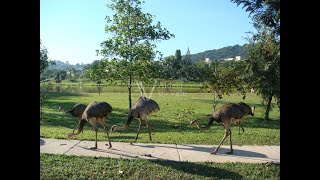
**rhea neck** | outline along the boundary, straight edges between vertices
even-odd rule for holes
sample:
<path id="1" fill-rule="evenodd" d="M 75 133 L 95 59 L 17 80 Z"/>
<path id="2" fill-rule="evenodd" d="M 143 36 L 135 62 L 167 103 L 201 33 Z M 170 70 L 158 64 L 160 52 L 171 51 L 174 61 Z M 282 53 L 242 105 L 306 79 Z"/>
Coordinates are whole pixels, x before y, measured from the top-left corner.
<path id="1" fill-rule="evenodd" d="M 67 113 L 64 108 L 65 107 L 60 106 L 59 109 L 59 111 L 63 111 L 63 112 Z"/>
<path id="2" fill-rule="evenodd" d="M 128 115 L 128 119 L 126 124 L 124 125 L 126 126 L 121 126 L 113 125 L 111 128 L 111 132 L 113 132 L 119 130 L 124 130 L 128 129 L 129 126 L 131 122 L 134 117 L 130 115 Z"/>

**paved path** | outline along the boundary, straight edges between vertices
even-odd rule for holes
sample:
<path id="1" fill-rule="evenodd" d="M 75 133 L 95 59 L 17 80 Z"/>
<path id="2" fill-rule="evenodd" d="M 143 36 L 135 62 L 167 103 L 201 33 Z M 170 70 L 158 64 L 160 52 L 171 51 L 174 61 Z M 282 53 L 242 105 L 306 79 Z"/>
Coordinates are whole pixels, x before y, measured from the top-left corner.
<path id="1" fill-rule="evenodd" d="M 217 145 L 202 145 L 184 144 L 180 145 L 172 144 L 163 144 L 141 143 L 134 143 L 134 145 L 130 145 L 129 143 L 116 142 L 112 142 L 112 148 L 108 150 L 108 146 L 105 147 L 106 141 L 98 141 L 98 149 L 93 150 L 89 147 L 93 147 L 95 142 L 93 141 L 67 140 L 54 139 L 40 138 L 40 153 L 63 154 L 68 155 L 91 156 L 97 156 L 117 158 L 132 158 L 153 159 L 177 161 L 200 162 L 210 161 L 211 162 L 235 162 L 256 163 L 271 162 L 280 163 L 280 146 L 270 146 L 266 145 L 262 146 L 239 146 L 233 145 L 234 153 L 233 155 L 224 154 L 229 151 L 230 145 L 222 145 L 216 155 L 212 155 L 210 154 Z"/>

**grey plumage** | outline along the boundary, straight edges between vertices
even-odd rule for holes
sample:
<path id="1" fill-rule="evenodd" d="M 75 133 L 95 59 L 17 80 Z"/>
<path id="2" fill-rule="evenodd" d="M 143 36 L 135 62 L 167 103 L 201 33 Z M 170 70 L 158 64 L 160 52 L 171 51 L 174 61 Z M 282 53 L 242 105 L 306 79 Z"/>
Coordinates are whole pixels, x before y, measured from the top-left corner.
<path id="1" fill-rule="evenodd" d="M 83 112 L 85 111 L 86 107 L 86 105 L 78 103 L 79 104 L 74 105 L 70 110 L 66 111 L 64 109 L 64 107 L 62 106 L 59 107 L 59 111 L 63 111 L 66 113 L 67 113 L 71 114 L 74 118 L 78 118 L 79 122 L 75 129 L 74 128 L 73 132 L 79 127 Z"/>
<path id="2" fill-rule="evenodd" d="M 94 117 L 98 118 L 102 118 L 106 116 L 106 115 L 111 113 L 112 111 L 112 106 L 109 104 L 105 102 L 99 102 L 95 101 L 91 103 L 90 103 L 85 110 L 82 116 L 82 119 L 84 119 L 88 121 L 88 119 Z"/>
<path id="3" fill-rule="evenodd" d="M 77 117 L 81 118 L 83 113 L 86 108 L 86 105 L 78 103 L 79 104 L 74 105 L 70 110 L 66 111 L 65 111 L 63 106 L 61 106 L 59 107 L 59 111 L 63 111 L 62 110 L 66 113 L 68 113 L 72 115 L 73 117 Z"/>
<path id="4" fill-rule="evenodd" d="M 233 123 L 234 122 L 237 121 L 248 115 L 253 115 L 251 107 L 246 104 L 242 102 L 238 103 L 232 103 L 226 104 L 219 109 L 219 110 L 212 113 L 212 116 L 217 122 L 221 122 L 223 118 L 224 119 L 231 119 Z"/>
<path id="5" fill-rule="evenodd" d="M 75 135 L 79 134 L 83 129 L 85 123 L 90 123 L 93 127 L 95 131 L 96 138 L 95 145 L 96 146 L 91 149 L 97 149 L 97 133 L 98 129 L 96 124 L 97 122 L 101 124 L 104 128 L 105 132 L 106 132 L 109 143 L 109 148 L 111 148 L 112 147 L 107 129 L 107 125 L 104 120 L 106 118 L 108 118 L 112 111 L 112 106 L 106 102 L 101 102 L 96 101 L 92 102 L 87 106 L 82 115 L 82 118 L 79 124 L 79 128 L 77 133 L 70 133 L 68 134 L 68 138 L 70 138 Z"/>
<path id="6" fill-rule="evenodd" d="M 194 120 L 189 123 L 192 124 L 196 124 L 199 129 L 204 129 L 206 130 L 210 128 L 214 121 L 218 122 L 223 124 L 225 128 L 225 135 L 220 143 L 216 149 L 211 153 L 216 154 L 219 148 L 227 136 L 228 137 L 230 134 L 230 147 L 231 151 L 227 154 L 232 154 L 233 152 L 231 138 L 231 128 L 230 130 L 231 123 L 236 123 L 239 125 L 240 122 L 248 115 L 254 116 L 254 113 L 255 107 L 251 107 L 248 105 L 242 102 L 238 103 L 231 103 L 223 105 L 220 109 L 212 113 L 207 125 L 205 126 L 200 127 L 199 122 L 198 120 Z"/>
<path id="7" fill-rule="evenodd" d="M 141 96 L 131 108 L 129 113 L 128 114 L 128 119 L 125 126 L 124 127 L 113 125 L 111 128 L 111 132 L 118 130 L 126 130 L 129 126 L 131 122 L 134 118 L 139 118 L 139 127 L 135 140 L 136 141 L 138 137 L 143 121 L 145 121 L 148 128 L 149 133 L 149 137 L 150 141 L 152 141 L 151 134 L 151 129 L 149 120 L 147 118 L 148 115 L 154 113 L 158 112 L 160 109 L 160 108 L 156 101 L 153 100 L 148 98 L 144 97 Z"/>
<path id="8" fill-rule="evenodd" d="M 140 97 L 137 101 L 132 107 L 130 111 L 130 115 L 135 118 L 139 118 L 144 115 L 148 115 L 152 113 L 154 113 L 160 110 L 160 108 L 158 104 L 154 100 L 146 98 L 147 97 Z"/>

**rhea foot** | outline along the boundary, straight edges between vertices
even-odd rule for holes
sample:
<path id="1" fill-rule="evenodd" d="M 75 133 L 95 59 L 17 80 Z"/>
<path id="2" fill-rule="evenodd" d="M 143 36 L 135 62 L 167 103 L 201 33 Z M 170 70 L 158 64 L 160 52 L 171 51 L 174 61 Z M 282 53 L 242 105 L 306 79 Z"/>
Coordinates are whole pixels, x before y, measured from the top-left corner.
<path id="1" fill-rule="evenodd" d="M 90 149 L 97 149 L 96 145 L 95 147 L 91 147 Z"/>
<path id="2" fill-rule="evenodd" d="M 217 155 L 215 154 L 217 154 L 217 150 L 214 151 L 209 154 Z"/>
<path id="3" fill-rule="evenodd" d="M 104 145 L 109 146 L 108 149 L 112 148 L 112 145 L 110 144 L 106 144 Z"/>

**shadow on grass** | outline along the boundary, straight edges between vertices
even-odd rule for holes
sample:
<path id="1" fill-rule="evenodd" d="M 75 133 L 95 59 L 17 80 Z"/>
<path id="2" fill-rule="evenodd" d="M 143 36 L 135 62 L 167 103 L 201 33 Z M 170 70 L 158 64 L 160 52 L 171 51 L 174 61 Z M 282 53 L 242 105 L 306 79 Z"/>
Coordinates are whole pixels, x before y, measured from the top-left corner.
<path id="1" fill-rule="evenodd" d="M 280 121 L 278 120 L 272 120 L 266 121 L 262 118 L 260 118 L 248 116 L 245 120 L 241 121 L 241 125 L 242 125 L 244 129 L 249 128 L 258 128 L 275 129 L 280 129 Z M 210 116 L 202 116 L 204 117 L 194 118 L 199 120 L 201 125 L 205 125 L 208 123 L 209 117 Z M 221 126 L 222 130 L 224 128 L 222 123 L 213 122 L 213 126 Z M 234 127 L 238 127 L 239 126 L 234 123 L 230 126 Z M 196 128 L 193 124 L 192 128 L 193 127 L 192 129 Z M 187 129 L 189 129 L 188 127 Z"/>
<path id="2" fill-rule="evenodd" d="M 155 161 L 150 161 L 152 162 L 159 165 L 166 167 L 168 167 L 178 170 L 176 171 L 181 171 L 190 174 L 192 174 L 207 177 L 212 177 L 210 178 L 215 179 L 215 177 L 226 179 L 241 179 L 244 177 L 238 173 L 234 172 L 225 169 L 209 166 L 211 165 L 206 165 L 198 163 L 189 162 L 185 162 L 165 161 L 157 160 Z"/>
<path id="3" fill-rule="evenodd" d="M 203 103 L 210 104 L 212 108 L 213 100 L 211 99 L 192 99 L 195 101 L 201 102 Z M 227 103 L 238 103 L 233 101 L 232 101 L 225 99 L 227 100 L 221 99 L 218 104 L 217 107 L 218 108 Z M 260 104 L 262 103 L 256 103 L 248 102 L 248 105 L 251 106 L 255 106 L 257 108 L 262 108 L 264 107 Z M 242 102 L 247 103 L 246 100 L 241 100 Z"/>
<path id="4" fill-rule="evenodd" d="M 135 136 L 136 135 L 128 136 L 115 136 L 117 135 L 113 136 L 111 135 L 113 134 L 109 134 L 112 140 L 123 140 L 123 139 L 127 140 L 128 139 L 132 139 L 132 142 L 134 140 Z M 129 142 L 123 142 L 125 143 L 131 143 Z M 118 142 L 122 142 L 123 141 L 116 141 Z M 140 137 L 140 134 L 139 135 Z"/>
<path id="5" fill-rule="evenodd" d="M 43 112 L 43 119 L 41 119 L 41 125 L 46 126 L 50 126 L 55 127 L 60 126 L 65 127 L 71 129 L 75 128 L 79 122 L 79 118 L 73 118 L 71 114 L 60 111 L 58 111 L 58 107 L 61 105 L 65 106 L 66 111 L 72 108 L 76 103 L 68 103 L 58 104 L 52 105 L 55 103 L 51 103 L 49 107 L 53 109 L 56 112 Z M 118 108 L 113 108 L 113 112 L 109 118 L 104 120 L 106 121 L 109 129 L 115 122 L 125 122 L 127 118 L 127 110 Z M 85 127 L 88 126 L 92 127 L 91 124 L 87 123 L 86 122 Z M 98 126 L 102 127 L 99 123 Z"/>
<path id="6" fill-rule="evenodd" d="M 49 101 L 45 106 L 52 111 L 43 111 L 44 119 L 40 122 L 42 126 L 50 126 L 55 127 L 60 126 L 72 129 L 76 127 L 79 121 L 70 115 L 63 112 L 58 112 L 58 107 L 63 105 L 67 111 L 72 108 L 77 102 L 67 102 L 61 103 Z M 207 124 L 209 117 L 205 115 L 197 115 L 197 117 L 183 120 L 182 127 L 181 129 L 177 128 L 178 124 L 180 128 L 180 123 L 174 120 L 162 117 L 165 115 L 158 114 L 147 116 L 151 124 L 152 132 L 181 132 L 190 133 L 187 131 L 194 131 L 198 129 L 194 126 L 190 126 L 189 123 L 192 119 L 198 119 L 201 123 L 203 125 Z M 280 129 L 280 120 L 272 120 L 265 122 L 262 118 L 258 118 L 249 116 L 241 123 L 244 129 L 249 128 L 257 128 L 276 129 Z M 109 130 L 112 125 L 117 125 L 122 126 L 126 124 L 128 110 L 125 108 L 121 108 L 113 107 L 113 111 L 108 119 L 105 120 L 108 126 Z M 136 133 L 138 128 L 138 120 L 134 119 L 131 123 L 128 130 L 124 131 L 119 131 L 119 133 Z M 50 93 L 50 96 L 53 98 L 64 96 L 69 99 L 71 95 L 72 96 L 86 96 L 86 94 L 78 94 L 74 93 L 70 94 L 62 93 Z M 224 129 L 221 124 L 214 122 L 213 127 Z M 144 122 L 141 131 L 148 131 Z M 86 124 L 85 127 L 89 126 L 91 128 L 93 127 L 89 124 Z M 198 99 L 204 101 L 211 101 L 209 100 Z M 233 124 L 232 126 L 236 127 L 238 126 Z M 99 124 L 100 128 L 102 128 Z"/>
<path id="7" fill-rule="evenodd" d="M 77 147 L 90 151 L 113 155 L 122 157 L 133 158 L 141 158 L 146 159 L 153 163 L 166 167 L 172 168 L 178 171 L 181 171 L 185 173 L 202 176 L 207 177 L 215 177 L 231 179 L 243 179 L 242 175 L 232 171 L 220 168 L 214 167 L 211 166 L 213 165 L 208 164 L 189 162 L 178 162 L 159 158 L 153 157 L 145 157 L 138 153 L 131 152 L 127 151 L 124 149 L 118 149 L 114 146 L 110 149 L 102 149 L 98 147 L 98 149 L 91 149 L 87 147 L 77 145 Z M 149 148 L 154 148 L 153 146 L 149 146 Z M 157 144 L 156 147 L 158 146 Z"/>
<path id="8" fill-rule="evenodd" d="M 44 116 L 45 118 L 41 120 L 41 126 L 52 127 L 57 127 L 61 126 L 73 130 L 77 125 L 79 121 L 70 115 L 63 112 L 60 112 L 56 113 L 44 112 Z M 151 131 L 153 133 L 165 133 L 169 132 L 186 133 L 190 133 L 196 131 L 202 131 L 197 129 L 194 125 L 188 125 L 189 121 L 182 124 L 182 129 L 178 129 L 173 125 L 180 124 L 162 119 L 153 119 L 153 117 L 150 117 Z M 265 122 L 262 118 L 250 119 L 249 118 L 242 122 L 245 132 L 250 128 L 280 129 L 280 121 L 276 120 L 272 120 Z M 114 111 L 108 119 L 105 119 L 109 132 L 112 125 L 124 126 L 127 120 L 126 110 L 124 109 L 114 108 Z M 128 129 L 121 131 L 116 132 L 122 135 L 129 133 L 135 134 L 131 137 L 129 139 L 134 138 L 136 133 L 138 129 L 139 123 L 138 119 L 133 119 Z M 224 130 L 223 124 L 214 122 L 212 126 L 208 131 L 213 131 L 219 129 Z M 92 124 L 86 123 L 84 127 L 84 131 L 93 131 Z M 144 122 L 140 132 L 140 135 L 144 133 L 148 133 L 148 129 Z M 198 118 L 202 125 L 204 125 L 208 122 L 208 118 L 202 117 L 203 118 Z M 233 124 L 232 127 L 233 131 L 237 133 L 238 129 L 237 125 Z M 120 136 L 115 138 L 118 140 L 125 139 L 127 140 L 127 137 Z M 103 131 L 103 127 L 99 124 L 98 125 L 99 131 Z"/>
<path id="9" fill-rule="evenodd" d="M 74 93 L 60 92 L 62 93 L 58 92 L 50 92 L 48 93 L 48 97 L 49 99 L 54 98 L 56 98 L 65 97 L 69 99 L 71 97 L 77 97 L 82 96 L 80 97 L 85 97 L 88 95 L 81 93 Z"/>
<path id="10" fill-rule="evenodd" d="M 63 102 L 65 103 L 54 102 L 50 101 L 50 97 L 49 100 L 46 104 L 46 107 L 50 109 L 55 110 L 58 112 L 59 112 L 58 110 L 60 106 L 64 106 L 64 109 L 67 111 L 71 109 L 78 103 L 80 103 L 76 101 L 74 102 Z M 118 111 L 124 114 L 127 114 L 128 113 L 128 109 L 125 109 L 114 107 L 111 105 L 114 113 L 114 111 Z M 87 102 L 89 103 L 81 103 L 87 105 L 93 101 L 102 101 L 107 102 L 109 101 L 101 100 L 95 99 L 97 100 L 91 100 Z M 70 98 L 70 94 L 67 98 L 68 99 Z M 86 95 L 80 95 L 82 97 Z M 77 96 L 76 94 L 75 96 Z"/>

